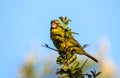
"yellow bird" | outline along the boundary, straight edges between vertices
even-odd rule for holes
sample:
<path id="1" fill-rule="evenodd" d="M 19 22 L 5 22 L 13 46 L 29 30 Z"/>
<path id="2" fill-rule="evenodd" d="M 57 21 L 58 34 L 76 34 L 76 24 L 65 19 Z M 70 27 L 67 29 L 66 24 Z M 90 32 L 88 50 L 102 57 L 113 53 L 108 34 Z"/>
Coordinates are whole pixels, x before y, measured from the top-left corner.
<path id="1" fill-rule="evenodd" d="M 90 58 L 96 62 L 98 62 L 98 60 L 86 52 L 76 39 L 74 38 L 70 31 L 66 28 L 65 28 L 62 26 L 61 25 L 59 21 L 60 20 L 54 20 L 52 21 L 51 22 L 51 26 L 50 33 L 51 31 L 50 35 L 54 45 L 58 50 L 60 52 L 66 52 L 66 49 L 70 51 L 73 51 L 77 54 L 84 55 Z"/>

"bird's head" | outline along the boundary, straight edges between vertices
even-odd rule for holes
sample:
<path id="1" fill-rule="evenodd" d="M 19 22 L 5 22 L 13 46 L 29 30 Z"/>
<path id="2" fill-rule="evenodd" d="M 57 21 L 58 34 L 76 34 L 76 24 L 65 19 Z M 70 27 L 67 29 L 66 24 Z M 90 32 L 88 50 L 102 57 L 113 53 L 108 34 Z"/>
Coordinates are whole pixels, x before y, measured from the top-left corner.
<path id="1" fill-rule="evenodd" d="M 55 29 L 59 27 L 60 25 L 60 24 L 59 20 L 52 20 L 51 23 L 51 29 Z"/>
<path id="2" fill-rule="evenodd" d="M 64 32 L 64 28 L 62 26 L 60 21 L 58 20 L 52 20 L 51 23 L 51 28 L 50 33 L 51 31 L 51 37 L 53 35 L 54 36 L 55 34 L 59 35 L 57 34 L 61 35 L 62 34 L 63 36 Z"/>

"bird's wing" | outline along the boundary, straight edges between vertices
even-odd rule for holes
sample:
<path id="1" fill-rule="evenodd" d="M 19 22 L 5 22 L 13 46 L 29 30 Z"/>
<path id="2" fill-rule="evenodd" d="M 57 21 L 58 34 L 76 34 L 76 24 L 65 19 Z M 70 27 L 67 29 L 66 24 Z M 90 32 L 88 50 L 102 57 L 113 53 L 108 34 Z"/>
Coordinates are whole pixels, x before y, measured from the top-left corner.
<path id="1" fill-rule="evenodd" d="M 80 47 L 82 50 L 83 48 L 79 43 L 73 36 L 71 33 L 69 42 L 75 47 Z"/>

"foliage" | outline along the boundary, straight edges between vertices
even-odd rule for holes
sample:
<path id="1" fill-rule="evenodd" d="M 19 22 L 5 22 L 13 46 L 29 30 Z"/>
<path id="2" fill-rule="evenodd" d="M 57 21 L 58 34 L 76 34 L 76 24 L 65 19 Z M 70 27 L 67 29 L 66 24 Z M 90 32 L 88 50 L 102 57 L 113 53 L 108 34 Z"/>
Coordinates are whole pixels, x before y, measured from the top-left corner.
<path id="1" fill-rule="evenodd" d="M 57 50 L 50 47 L 46 44 L 42 46 L 49 48 L 53 50 L 58 51 L 59 55 L 57 58 L 56 63 L 60 65 L 60 67 L 57 72 L 56 74 L 60 74 L 60 77 L 58 78 L 85 78 L 85 76 L 88 76 L 88 78 L 92 78 L 93 75 L 94 78 L 98 76 L 101 72 L 96 73 L 96 71 L 91 71 L 91 74 L 84 74 L 82 70 L 82 69 L 86 63 L 87 61 L 87 59 L 84 63 L 80 68 L 80 63 L 77 59 L 76 53 L 70 48 L 68 48 L 66 47 L 70 45 L 67 45 L 67 42 L 70 40 L 69 37 L 70 39 L 69 35 L 74 34 L 79 34 L 71 31 L 73 30 L 72 29 L 66 26 L 70 23 L 68 22 L 71 22 L 71 19 L 67 19 L 67 17 L 59 17 L 60 20 L 54 20 L 54 22 L 55 22 L 65 30 L 65 38 L 64 36 L 65 40 L 64 42 L 65 44 L 64 52 L 59 51 L 59 49 Z M 89 46 L 85 44 L 83 47 L 84 48 L 87 46 Z"/>
<path id="2" fill-rule="evenodd" d="M 118 75 L 118 72 L 116 71 L 116 67 L 113 62 L 110 58 L 106 57 L 107 54 L 108 56 L 107 50 L 106 52 L 107 47 L 105 46 L 107 41 L 105 40 L 103 40 L 102 44 L 100 41 L 100 46 L 98 48 L 98 54 L 97 52 L 96 56 L 99 56 L 99 66 L 97 63 L 97 65 L 88 59 L 87 60 L 84 58 L 83 57 L 81 58 L 77 56 L 73 53 L 72 55 L 72 53 L 65 55 L 67 54 L 59 54 L 59 56 L 57 58 L 56 63 L 60 65 L 60 66 L 56 73 L 58 74 L 60 78 L 69 78 L 71 77 L 70 74 L 71 75 L 75 72 L 70 72 L 71 69 L 75 71 L 77 71 L 78 69 L 78 73 L 77 73 L 80 77 L 77 78 L 94 78 L 91 76 L 99 75 L 97 78 L 120 78 Z M 53 54 L 55 53 L 52 53 L 50 54 L 54 56 L 49 56 L 51 57 L 46 59 L 44 59 L 44 65 L 42 61 L 38 62 L 39 61 L 35 62 L 30 60 L 32 60 L 29 56 L 28 59 L 27 57 L 28 61 L 24 63 L 20 69 L 19 76 L 20 74 L 20 78 L 56 78 L 57 76 L 55 74 L 56 69 L 58 68 L 57 65 L 52 62 L 54 60 L 52 59 L 51 58 L 52 57 L 57 57 Z M 59 51 L 55 49 L 50 47 L 46 44 L 45 45 L 41 45 L 45 47 L 46 47 L 55 51 Z M 97 73 L 96 70 L 98 70 L 99 70 L 103 71 L 101 75 L 98 74 L 100 74 L 100 72 Z M 86 44 L 82 47 L 85 48 L 89 45 L 87 44 Z M 72 32 L 71 29 L 72 28 L 68 28 L 70 32 Z M 95 68 L 93 69 L 97 68 L 96 69 L 91 71 L 91 67 L 92 69 Z M 65 28 L 68 24 L 65 26 L 64 26 Z M 77 67 L 78 62 L 79 64 Z M 62 19 L 62 17 L 59 18 Z M 63 18 L 66 19 L 66 17 Z M 70 67 L 74 67 L 73 66 L 75 67 L 73 68 Z M 77 68 L 76 70 L 74 68 Z M 39 56 L 34 56 L 37 57 Z M 41 68 L 42 65 L 42 70 Z M 34 60 L 36 61 L 36 59 Z M 69 76 L 70 76 L 70 77 L 67 77 Z M 67 72 L 64 72 L 65 71 Z M 88 72 L 90 73 L 87 73 Z"/>

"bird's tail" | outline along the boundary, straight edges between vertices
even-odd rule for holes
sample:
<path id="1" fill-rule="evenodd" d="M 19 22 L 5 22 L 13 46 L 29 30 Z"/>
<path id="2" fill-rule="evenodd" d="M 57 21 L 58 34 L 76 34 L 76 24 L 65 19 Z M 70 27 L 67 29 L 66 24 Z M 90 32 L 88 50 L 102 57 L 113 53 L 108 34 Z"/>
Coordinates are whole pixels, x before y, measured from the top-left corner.
<path id="1" fill-rule="evenodd" d="M 97 63 L 98 63 L 98 60 L 89 54 L 87 52 L 85 55 L 90 58 Z"/>
<path id="2" fill-rule="evenodd" d="M 86 52 L 80 47 L 72 47 L 73 51 L 74 49 L 76 53 L 79 54 L 85 55 L 93 60 L 93 61 L 98 62 L 98 60 Z"/>

